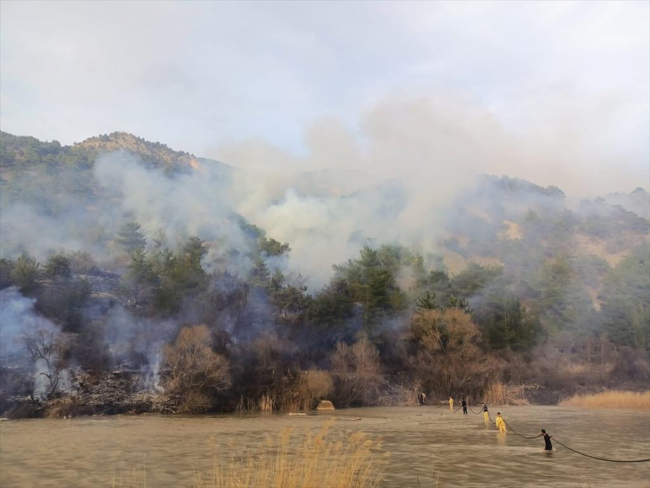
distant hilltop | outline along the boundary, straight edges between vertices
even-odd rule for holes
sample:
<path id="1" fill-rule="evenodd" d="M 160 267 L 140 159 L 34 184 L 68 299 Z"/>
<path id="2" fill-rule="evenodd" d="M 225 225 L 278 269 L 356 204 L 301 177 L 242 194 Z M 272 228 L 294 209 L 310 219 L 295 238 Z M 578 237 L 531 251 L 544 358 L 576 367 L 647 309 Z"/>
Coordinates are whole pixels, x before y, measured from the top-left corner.
<path id="1" fill-rule="evenodd" d="M 208 171 L 223 182 L 230 181 L 235 168 L 220 161 L 199 157 L 187 152 L 175 150 L 160 142 L 152 142 L 126 132 L 117 132 L 95 136 L 69 146 L 63 146 L 58 141 L 44 142 L 30 136 L 17 136 L 0 131 L 0 180 L 7 181 L 23 175 L 48 179 L 48 174 L 53 168 L 65 172 L 91 169 L 100 154 L 118 151 L 123 151 L 136 157 L 148 167 L 162 170 L 169 175 L 194 171 Z M 472 201 L 475 214 L 478 208 L 485 209 L 494 205 L 495 199 L 507 201 L 510 208 L 519 207 L 522 211 L 533 205 L 558 210 L 566 207 L 565 195 L 561 189 L 555 186 L 543 187 L 527 180 L 510 177 L 483 174 L 477 178 L 478 185 L 468 194 L 461 195 L 466 204 Z M 331 197 L 384 192 L 395 196 L 394 185 L 386 183 L 361 190 L 354 185 L 350 186 L 344 182 L 362 182 L 367 175 L 351 170 L 306 171 L 295 176 L 291 187 L 303 196 Z M 649 194 L 645 189 L 639 187 L 629 193 L 609 193 L 599 198 L 610 205 L 619 206 L 640 216 L 646 220 L 650 220 Z M 47 182 L 46 186 L 56 193 L 56 188 Z M 93 187 L 89 181 L 86 186 Z"/>
<path id="2" fill-rule="evenodd" d="M 85 167 L 92 166 L 97 156 L 105 152 L 122 151 L 135 155 L 149 166 L 163 169 L 167 172 L 183 172 L 189 169 L 200 170 L 210 167 L 211 171 L 217 170 L 225 176 L 231 173 L 232 167 L 219 161 L 197 157 L 187 152 L 173 150 L 166 145 L 158 142 L 152 142 L 125 132 L 114 132 L 110 134 L 95 136 L 69 146 L 62 146 L 58 141 L 44 142 L 30 136 L 17 136 L 4 132 L 0 132 L 0 168 L 5 171 L 12 169 L 36 169 L 40 165 L 51 167 L 59 166 L 68 168 L 76 166 Z"/>

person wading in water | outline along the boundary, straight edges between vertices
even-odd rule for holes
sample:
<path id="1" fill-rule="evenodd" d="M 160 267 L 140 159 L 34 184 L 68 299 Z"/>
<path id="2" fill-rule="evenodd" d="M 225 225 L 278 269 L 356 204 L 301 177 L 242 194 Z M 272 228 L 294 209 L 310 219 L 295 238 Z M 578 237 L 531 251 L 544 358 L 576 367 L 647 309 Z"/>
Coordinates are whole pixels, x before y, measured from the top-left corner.
<path id="1" fill-rule="evenodd" d="M 496 421 L 495 423 L 500 432 L 505 432 L 507 431 L 506 427 L 505 422 L 500 413 L 499 411 L 497 414 Z"/>
<path id="2" fill-rule="evenodd" d="M 464 397 L 461 404 L 463 409 L 463 414 L 467 414 L 467 403 L 465 398 Z"/>
<path id="3" fill-rule="evenodd" d="M 541 429 L 541 435 L 544 439 L 545 443 L 545 446 L 544 450 L 549 452 L 553 452 L 553 447 L 551 441 L 551 436 L 546 433 L 545 429 Z"/>
<path id="4" fill-rule="evenodd" d="M 453 411 L 454 403 L 454 401 L 452 397 L 449 397 L 449 402 L 448 400 L 450 410 Z"/>
<path id="5" fill-rule="evenodd" d="M 483 415 L 485 423 L 488 423 L 489 421 L 489 417 L 488 408 L 486 404 L 484 402 L 482 407 Z"/>

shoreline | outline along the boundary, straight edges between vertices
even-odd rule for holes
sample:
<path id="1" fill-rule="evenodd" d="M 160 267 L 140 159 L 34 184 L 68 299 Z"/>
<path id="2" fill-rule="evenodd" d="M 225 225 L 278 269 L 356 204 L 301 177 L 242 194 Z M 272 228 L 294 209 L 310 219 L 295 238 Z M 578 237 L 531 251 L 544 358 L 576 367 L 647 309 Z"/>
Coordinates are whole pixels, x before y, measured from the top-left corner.
<path id="1" fill-rule="evenodd" d="M 264 411 L 258 410 L 236 411 L 211 411 L 200 413 L 179 413 L 167 411 L 144 410 L 140 411 L 100 411 L 93 413 L 75 413 L 89 409 L 89 405 L 72 405 L 69 411 L 64 414 L 59 414 L 61 410 L 56 411 L 56 406 L 44 404 L 37 406 L 30 405 L 33 415 L 10 415 L 14 412 L 5 412 L 0 421 L 32 419 L 60 419 L 110 417 L 173 417 L 184 418 L 212 416 L 216 417 L 223 416 L 227 417 L 236 416 L 258 416 L 262 418 L 269 416 L 312 417 L 330 415 L 334 412 L 347 412 L 362 409 L 371 409 L 394 408 L 407 409 L 411 408 L 436 409 L 443 411 L 449 411 L 448 405 L 442 404 L 407 405 L 376 405 L 345 407 L 330 410 L 320 411 L 316 409 L 308 410 L 282 410 Z M 600 410 L 637 411 L 649 410 L 646 405 L 579 405 L 567 404 L 566 399 L 557 403 L 536 404 L 532 403 L 506 404 L 489 404 L 490 412 L 496 409 L 538 407 L 553 407 L 594 411 Z M 481 407 L 481 403 L 474 403 L 467 406 L 476 410 Z M 650 391 L 626 393 L 637 393 L 646 397 L 650 398 Z M 458 405 L 454 405 L 454 414 L 458 412 Z"/>

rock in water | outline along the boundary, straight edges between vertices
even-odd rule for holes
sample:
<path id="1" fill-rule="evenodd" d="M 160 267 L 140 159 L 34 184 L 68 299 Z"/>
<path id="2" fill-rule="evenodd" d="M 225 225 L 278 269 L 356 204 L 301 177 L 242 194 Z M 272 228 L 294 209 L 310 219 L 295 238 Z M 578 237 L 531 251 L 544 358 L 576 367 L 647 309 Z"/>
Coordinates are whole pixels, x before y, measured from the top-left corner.
<path id="1" fill-rule="evenodd" d="M 321 400 L 316 409 L 317 410 L 319 411 L 324 410 L 335 410 L 335 408 L 331 401 L 325 400 Z"/>

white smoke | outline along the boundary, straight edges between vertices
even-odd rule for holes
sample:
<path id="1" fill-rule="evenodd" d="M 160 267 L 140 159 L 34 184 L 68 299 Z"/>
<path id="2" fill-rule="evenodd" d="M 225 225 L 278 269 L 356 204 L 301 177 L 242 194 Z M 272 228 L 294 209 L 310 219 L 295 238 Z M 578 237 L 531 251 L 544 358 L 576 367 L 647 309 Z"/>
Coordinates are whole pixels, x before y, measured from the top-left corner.
<path id="1" fill-rule="evenodd" d="M 24 353 L 24 345 L 22 338 L 26 335 L 30 335 L 40 330 L 52 333 L 60 333 L 59 328 L 49 320 L 37 314 L 34 309 L 35 299 L 24 297 L 16 287 L 10 287 L 0 291 L 0 360 L 5 360 L 15 355 Z"/>
<path id="2" fill-rule="evenodd" d="M 27 364 L 28 353 L 24 340 L 28 337 L 44 337 L 47 342 L 51 338 L 58 339 L 61 335 L 61 331 L 54 323 L 36 313 L 34 309 L 35 300 L 24 296 L 13 286 L 0 291 L 0 364 L 7 362 L 18 364 Z M 35 398 L 44 399 L 46 395 L 54 384 L 59 391 L 69 391 L 71 387 L 70 375 L 68 369 L 60 369 L 54 365 L 58 359 L 55 351 L 46 358 L 42 357 L 37 358 L 31 366 L 33 368 L 34 392 Z"/>

